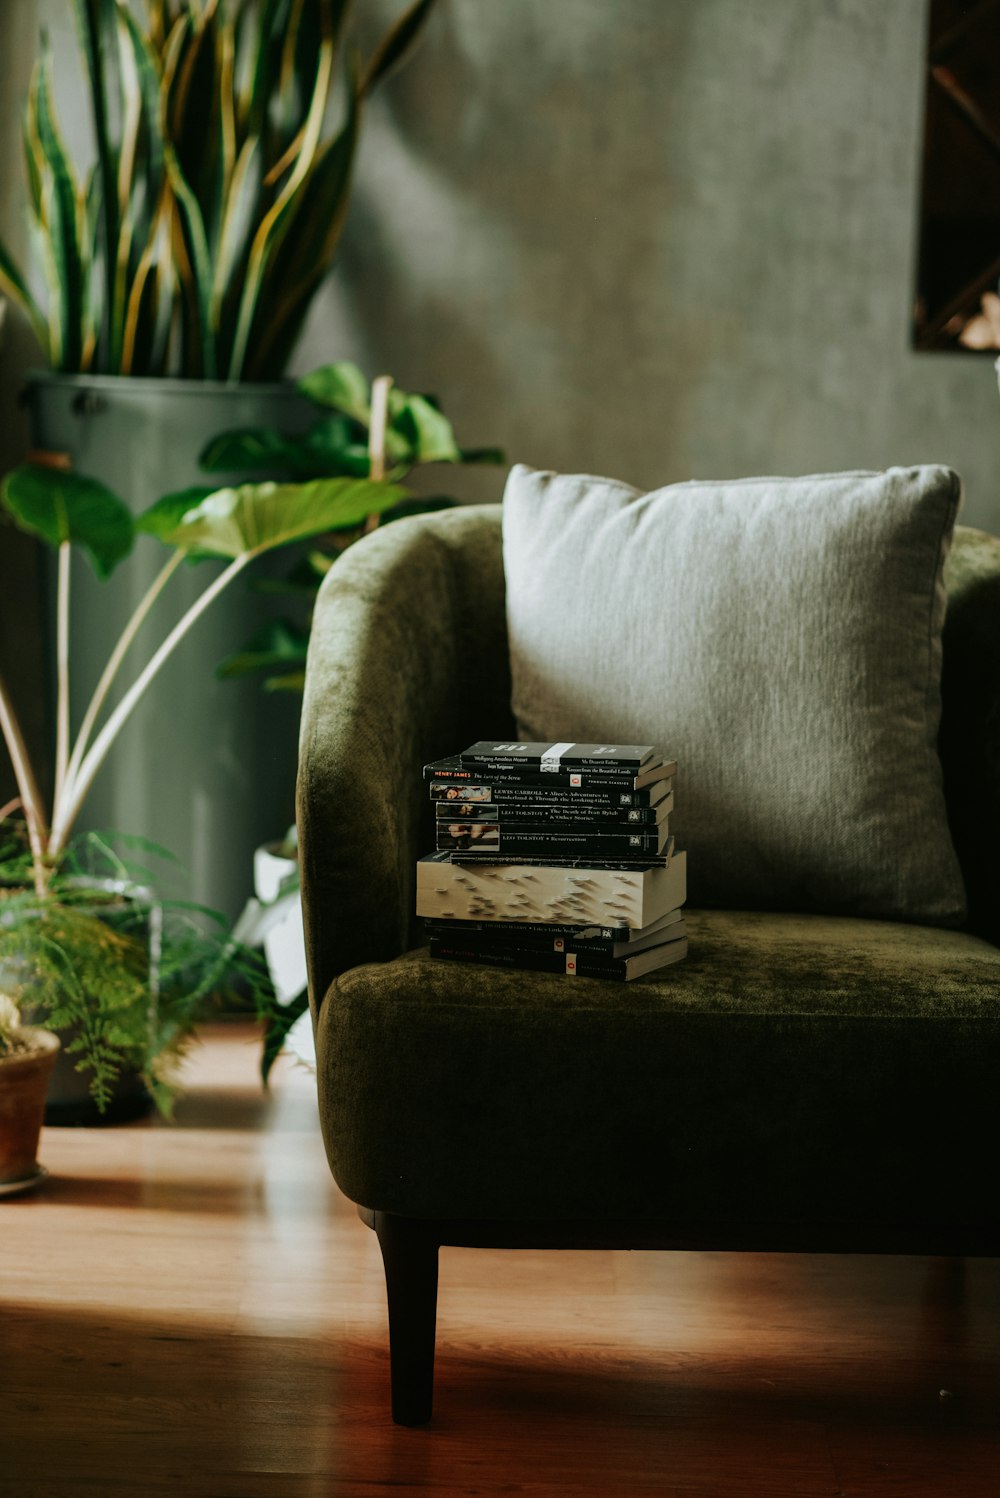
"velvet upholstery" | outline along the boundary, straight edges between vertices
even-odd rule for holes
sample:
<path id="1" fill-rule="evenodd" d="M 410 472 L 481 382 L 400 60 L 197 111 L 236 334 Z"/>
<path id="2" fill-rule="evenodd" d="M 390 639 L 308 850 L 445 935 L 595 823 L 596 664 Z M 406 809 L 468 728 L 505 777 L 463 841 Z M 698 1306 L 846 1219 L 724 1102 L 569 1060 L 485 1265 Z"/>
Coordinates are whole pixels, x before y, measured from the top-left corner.
<path id="1" fill-rule="evenodd" d="M 330 572 L 317 603 L 301 732 L 299 827 L 311 1000 L 316 1021 L 321 1124 L 333 1173 L 348 1195 L 365 1207 L 420 1217 L 762 1216 L 799 1221 L 816 1215 L 872 1221 L 998 1219 L 980 1158 L 990 1158 L 1000 1135 L 1000 951 L 982 935 L 997 937 L 1000 752 L 1000 542 L 959 527 L 948 568 L 949 609 L 944 638 L 944 770 L 949 813 L 969 896 L 972 930 L 784 913 L 690 911 L 690 958 L 676 967 L 625 986 L 432 962 L 420 948 L 412 914 L 415 860 L 432 845 L 420 765 L 477 738 L 511 734 L 498 507 L 477 507 L 394 523 L 355 546 Z"/>

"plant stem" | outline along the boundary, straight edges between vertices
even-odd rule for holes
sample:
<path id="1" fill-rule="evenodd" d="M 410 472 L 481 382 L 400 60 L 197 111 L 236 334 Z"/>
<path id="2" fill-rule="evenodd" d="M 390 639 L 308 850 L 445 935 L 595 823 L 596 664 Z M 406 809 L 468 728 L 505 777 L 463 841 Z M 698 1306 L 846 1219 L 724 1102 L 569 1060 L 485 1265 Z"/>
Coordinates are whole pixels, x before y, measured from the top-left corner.
<path id="1" fill-rule="evenodd" d="M 41 897 L 45 894 L 47 875 L 44 862 L 46 830 L 44 807 L 18 720 L 4 682 L 0 677 L 0 727 L 9 752 L 26 819 L 32 856 L 33 880 L 36 893 Z"/>
<path id="2" fill-rule="evenodd" d="M 389 375 L 380 375 L 372 383 L 368 444 L 369 466 L 369 477 L 374 481 L 382 482 L 385 477 L 385 443 L 388 418 L 388 397 L 394 379 Z M 366 535 L 378 527 L 379 520 L 378 513 L 367 516 L 364 529 Z"/>
<path id="3" fill-rule="evenodd" d="M 89 703 L 74 744 L 65 777 L 55 796 L 53 821 L 59 820 L 64 797 L 72 797 L 75 782 L 97 718 L 124 658 L 155 601 L 183 559 L 184 552 L 175 551 L 138 604 L 110 656 Z"/>
<path id="4" fill-rule="evenodd" d="M 79 770 L 54 820 L 49 846 L 50 857 L 57 857 L 63 850 L 73 825 L 94 779 L 127 719 L 170 655 L 202 613 L 254 556 L 255 552 L 245 552 L 235 558 L 182 617 L 168 635 L 112 713 L 80 765 Z"/>
<path id="5" fill-rule="evenodd" d="M 57 666 L 57 708 L 54 807 L 59 804 L 66 779 L 69 751 L 70 686 L 69 668 L 69 614 L 71 558 L 71 543 L 63 540 L 58 547 L 56 646 Z"/>

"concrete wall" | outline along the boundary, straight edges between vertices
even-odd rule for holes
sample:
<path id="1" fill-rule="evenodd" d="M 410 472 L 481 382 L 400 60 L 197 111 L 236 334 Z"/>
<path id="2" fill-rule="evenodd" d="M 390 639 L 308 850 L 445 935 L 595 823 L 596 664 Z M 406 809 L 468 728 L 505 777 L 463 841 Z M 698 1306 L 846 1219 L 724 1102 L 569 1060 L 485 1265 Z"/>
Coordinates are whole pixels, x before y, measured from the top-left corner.
<path id="1" fill-rule="evenodd" d="M 967 479 L 966 520 L 1000 530 L 1000 403 L 989 358 L 966 354 L 915 354 L 909 344 L 923 93 L 925 0 L 473 0 L 439 0 L 415 59 L 383 88 L 368 112 L 339 270 L 316 304 L 293 369 L 346 355 L 439 395 L 467 442 L 502 443 L 513 461 L 613 474 L 650 487 L 674 479 L 935 461 L 952 462 Z M 53 32 L 63 118 L 75 138 L 84 114 L 66 0 L 4 0 L 2 94 L 6 123 L 11 79 L 23 80 L 36 14 Z M 402 9 L 405 0 L 356 0 L 368 38 Z M 19 165 L 11 151 L 0 177 L 0 217 L 9 223 Z M 461 491 L 474 499 L 499 495 L 500 473 L 465 476 Z"/>
<path id="2" fill-rule="evenodd" d="M 909 346 L 921 134 L 925 0 L 439 0 L 415 60 L 385 86 L 367 111 L 352 206 L 337 275 L 323 288 L 292 366 L 297 373 L 331 358 L 355 357 L 372 373 L 388 369 L 404 387 L 436 391 L 466 444 L 503 444 L 512 462 L 614 475 L 650 487 L 677 479 L 938 461 L 954 464 L 967 481 L 966 522 L 1000 531 L 1000 402 L 989 357 L 914 353 Z M 40 22 L 53 32 L 61 118 L 71 140 L 86 140 L 86 116 L 67 0 L 1 0 L 0 124 L 10 145 Z M 0 463 L 14 462 L 25 440 L 14 394 L 33 352 L 26 328 L 10 318 L 0 373 Z M 0 167 L 0 228 L 19 237 L 20 153 L 11 148 Z M 427 480 L 470 499 L 498 499 L 504 474 L 488 469 Z M 356 0 L 368 37 L 399 12 L 405 0 Z M 9 603 L 0 644 L 13 638 Z"/>
<path id="3" fill-rule="evenodd" d="M 439 394 L 465 440 L 505 444 L 510 458 L 557 469 L 608 473 L 648 487 L 676 479 L 941 461 L 955 465 L 967 479 L 966 521 L 1000 530 L 1000 406 L 990 359 L 966 354 L 915 354 L 909 347 L 922 114 L 926 0 L 442 0 L 416 57 L 370 107 L 339 274 L 326 288 L 296 359 L 298 368 L 345 353 Z M 481 498 L 499 493 L 498 475 L 476 475 L 462 489 Z M 391 16 L 399 0 L 369 0 L 368 14 Z"/>

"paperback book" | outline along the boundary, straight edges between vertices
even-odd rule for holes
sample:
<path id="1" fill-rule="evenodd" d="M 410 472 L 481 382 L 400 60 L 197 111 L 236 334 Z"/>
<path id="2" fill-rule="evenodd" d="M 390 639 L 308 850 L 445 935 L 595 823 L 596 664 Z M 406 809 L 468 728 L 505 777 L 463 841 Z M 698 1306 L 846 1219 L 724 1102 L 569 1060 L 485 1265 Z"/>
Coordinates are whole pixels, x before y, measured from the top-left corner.
<path id="1" fill-rule="evenodd" d="M 666 852 L 669 839 L 666 826 L 646 832 L 635 828 L 622 832 L 575 832 L 562 830 L 540 831 L 535 828 L 522 829 L 488 822 L 442 822 L 436 823 L 436 846 L 438 850 L 450 850 L 463 859 L 487 859 L 496 854 L 530 857 L 543 857 L 551 861 L 568 857 L 593 857 L 600 862 L 615 859 L 641 859 Z"/>
<path id="2" fill-rule="evenodd" d="M 643 807 L 605 806 L 588 801 L 581 803 L 559 800 L 544 801 L 520 800 L 501 803 L 451 800 L 434 802 L 435 819 L 439 822 L 463 820 L 499 823 L 501 828 L 533 830 L 543 827 L 555 832 L 562 826 L 568 831 L 591 832 L 625 832 L 637 826 L 648 827 L 664 825 L 673 807 L 673 791 L 668 791 L 654 805 Z"/>
<path id="3" fill-rule="evenodd" d="M 636 792 L 656 783 L 671 779 L 676 770 L 676 762 L 660 762 L 648 763 L 640 768 L 623 767 L 617 770 L 612 764 L 581 768 L 563 767 L 548 771 L 537 766 L 521 765 L 512 761 L 490 761 L 473 767 L 462 763 L 461 757 L 455 756 L 424 766 L 424 777 L 429 783 L 444 782 L 460 787 L 464 783 L 481 787 L 502 785 L 532 789 L 607 790 L 623 792 Z M 488 799 L 483 796 L 464 799 Z"/>
<path id="4" fill-rule="evenodd" d="M 563 768 L 602 767 L 637 770 L 652 760 L 656 752 L 654 746 L 559 743 L 494 743 L 480 740 L 461 753 L 460 758 L 463 765 L 531 766 L 550 772 Z"/>

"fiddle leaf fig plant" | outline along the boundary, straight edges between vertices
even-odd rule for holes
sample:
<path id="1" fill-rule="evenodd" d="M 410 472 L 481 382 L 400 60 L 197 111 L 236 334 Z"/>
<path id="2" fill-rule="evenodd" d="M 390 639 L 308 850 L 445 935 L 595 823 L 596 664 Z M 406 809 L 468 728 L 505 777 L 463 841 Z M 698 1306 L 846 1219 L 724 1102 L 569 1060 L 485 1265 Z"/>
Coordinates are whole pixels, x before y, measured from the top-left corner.
<path id="1" fill-rule="evenodd" d="M 72 0 L 92 119 L 96 161 L 81 173 L 61 133 L 49 45 L 44 32 L 24 114 L 23 144 L 29 231 L 44 293 L 40 296 L 10 250 L 0 243 L 0 287 L 25 311 L 54 370 L 237 380 L 271 380 L 281 375 L 315 293 L 331 267 L 344 224 L 365 104 L 375 87 L 407 56 L 435 1 L 412 0 L 365 61 L 357 61 L 349 37 L 350 0 L 147 0 L 142 22 L 128 0 Z M 335 97 L 342 100 L 337 124 L 327 131 L 328 108 Z"/>

